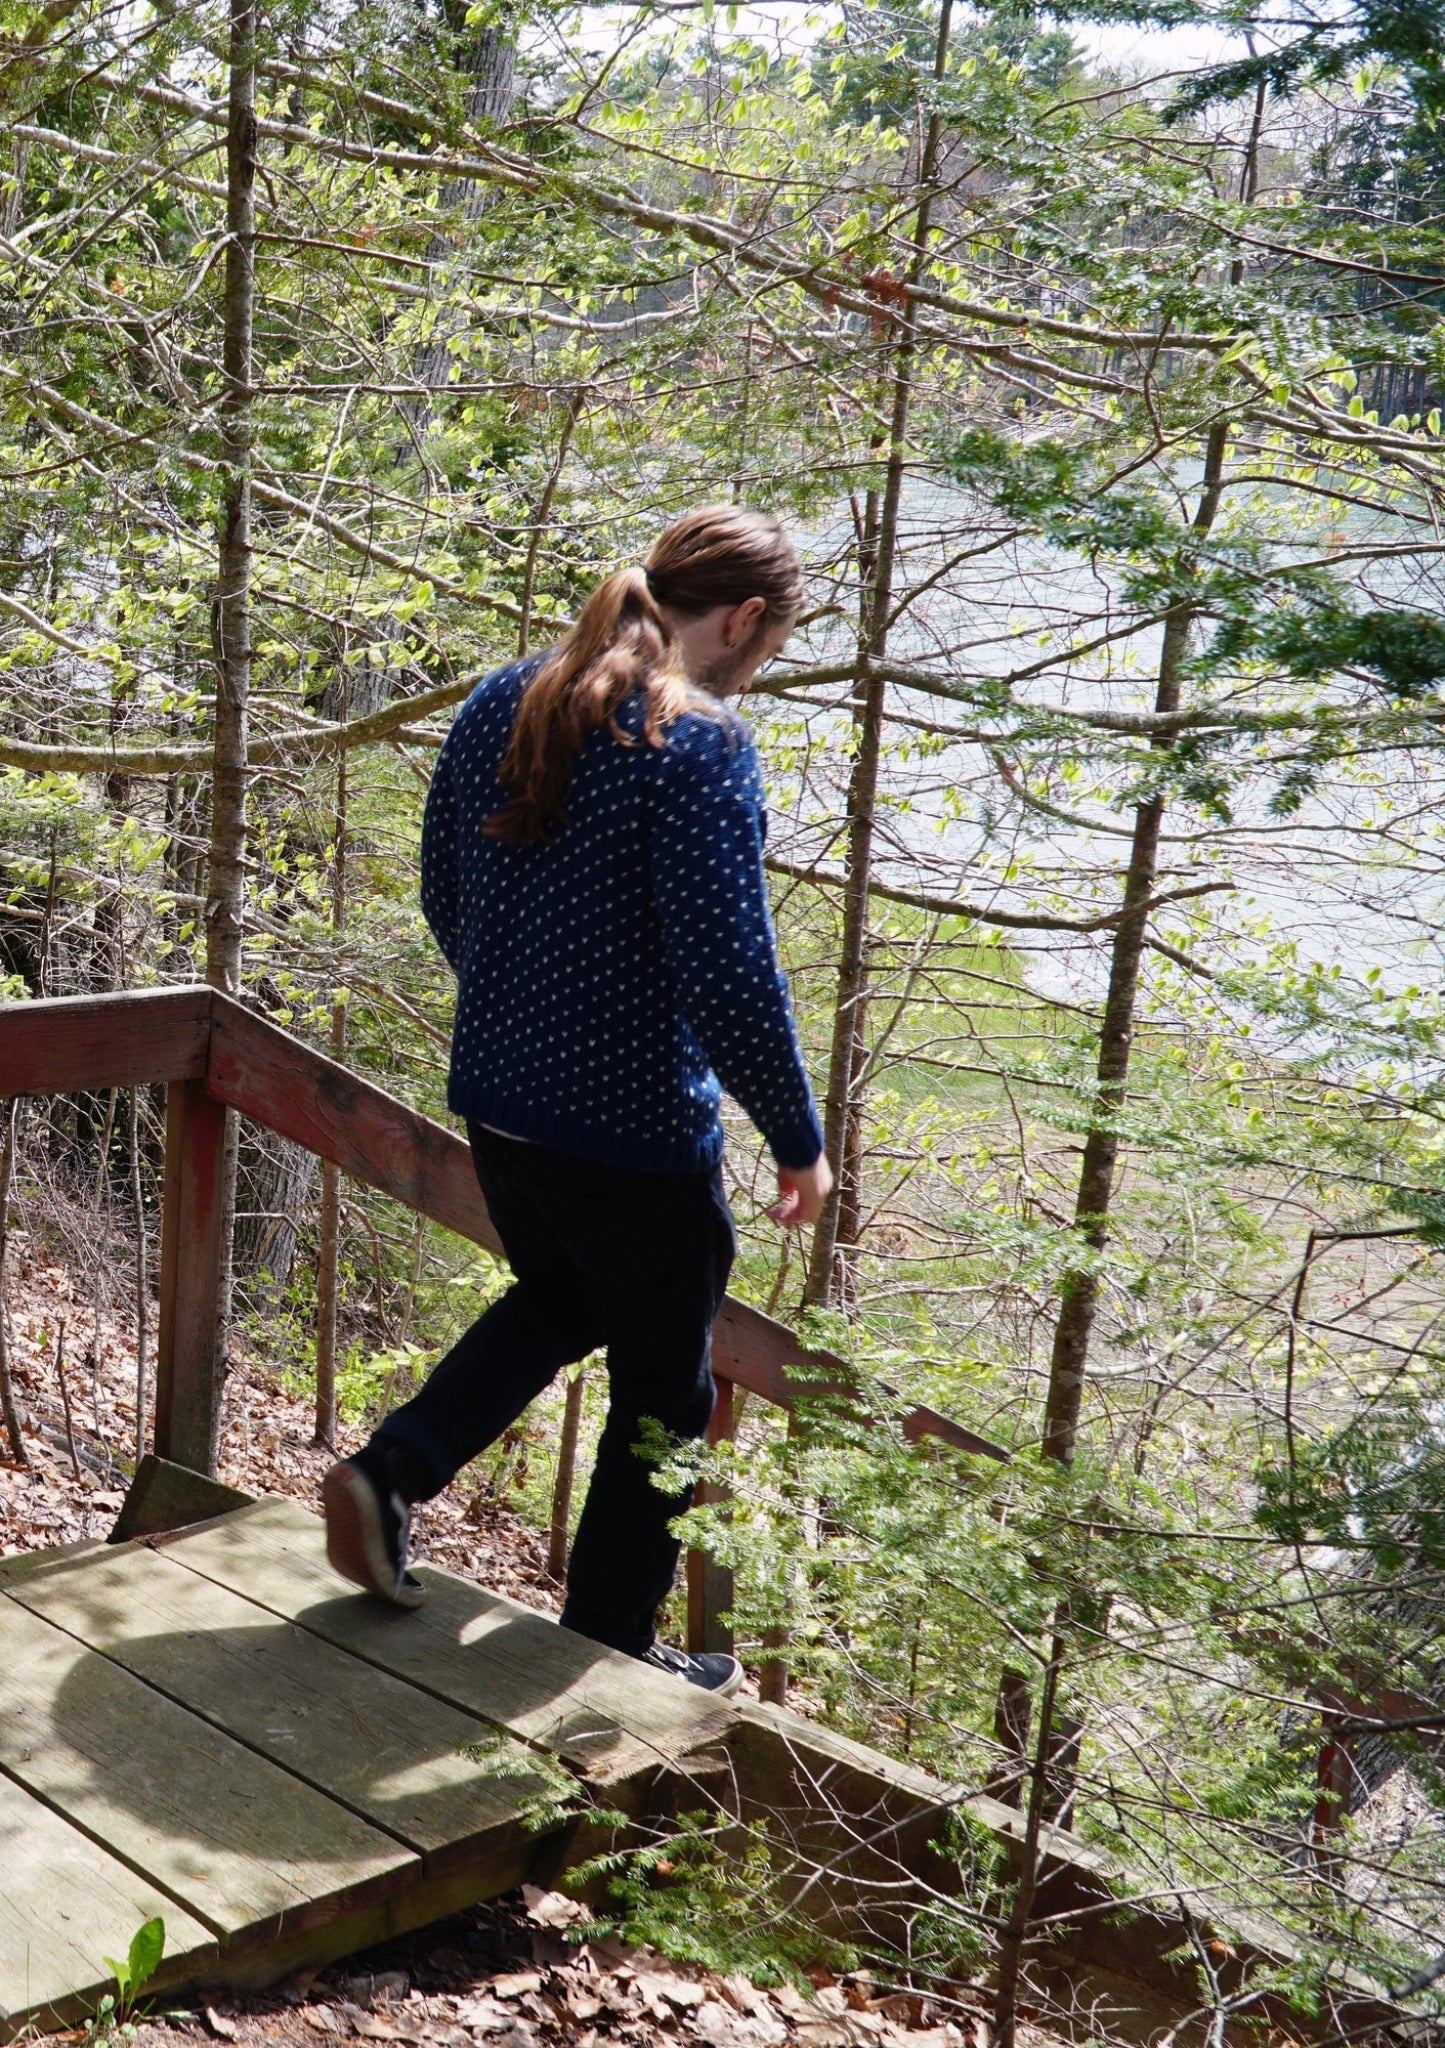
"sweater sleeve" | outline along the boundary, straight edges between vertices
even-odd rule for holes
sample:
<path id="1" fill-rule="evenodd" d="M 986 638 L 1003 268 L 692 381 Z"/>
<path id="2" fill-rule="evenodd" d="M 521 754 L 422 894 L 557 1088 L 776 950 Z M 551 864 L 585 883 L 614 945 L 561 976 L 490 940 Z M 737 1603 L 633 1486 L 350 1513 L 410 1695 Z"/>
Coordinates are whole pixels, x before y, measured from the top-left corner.
<path id="1" fill-rule="evenodd" d="M 717 1077 L 758 1127 L 779 1165 L 802 1168 L 814 1164 L 822 1149 L 822 1135 L 792 1017 L 786 981 L 778 965 L 763 862 L 765 818 L 761 775 L 753 742 L 738 719 L 692 715 L 679 722 L 659 756 L 651 853 L 651 888 L 683 1012 Z"/>
<path id="2" fill-rule="evenodd" d="M 431 778 L 425 805 L 421 844 L 421 903 L 426 920 L 453 972 L 460 972 L 456 798 L 449 747 L 444 744 Z"/>

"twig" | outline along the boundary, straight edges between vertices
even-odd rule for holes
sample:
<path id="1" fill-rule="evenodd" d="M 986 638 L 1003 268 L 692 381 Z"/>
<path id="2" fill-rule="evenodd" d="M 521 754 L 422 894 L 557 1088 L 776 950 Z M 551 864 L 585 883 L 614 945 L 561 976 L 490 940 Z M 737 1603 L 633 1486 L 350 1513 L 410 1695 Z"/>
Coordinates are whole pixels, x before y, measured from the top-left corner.
<path id="1" fill-rule="evenodd" d="M 15 1399 L 9 1363 L 4 1297 L 4 1279 L 8 1237 L 8 1208 L 13 1173 L 19 1100 L 11 1097 L 6 1109 L 4 1142 L 0 1149 L 0 1403 L 10 1444 L 12 1459 L 17 1466 L 28 1467 L 29 1461 Z"/>
<path id="2" fill-rule="evenodd" d="M 80 1481 L 82 1474 L 74 1437 L 71 1406 L 64 1368 L 65 1319 L 59 1321 L 56 1344 L 55 1365 L 61 1394 L 67 1443 L 75 1478 Z"/>

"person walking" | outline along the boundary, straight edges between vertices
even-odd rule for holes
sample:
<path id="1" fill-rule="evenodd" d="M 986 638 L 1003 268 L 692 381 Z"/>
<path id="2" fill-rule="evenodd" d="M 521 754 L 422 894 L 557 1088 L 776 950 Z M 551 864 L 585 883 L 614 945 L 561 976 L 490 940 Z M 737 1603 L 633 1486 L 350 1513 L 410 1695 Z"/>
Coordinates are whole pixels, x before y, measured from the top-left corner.
<path id="1" fill-rule="evenodd" d="M 776 519 L 739 507 L 689 513 L 663 532 L 645 562 L 607 577 L 557 647 L 486 676 L 464 705 L 441 751 L 428 795 L 422 838 L 422 906 L 459 983 L 447 1102 L 465 1120 L 479 1182 L 514 1279 L 356 1455 L 333 1466 L 322 1483 L 331 1564 L 348 1579 L 405 1607 L 420 1603 L 424 1589 L 406 1568 L 410 1513 L 497 1438 L 564 1367 L 606 1346 L 610 1404 L 572 1552 L 560 1625 L 716 1692 L 734 1691 L 742 1673 L 732 1656 L 682 1653 L 655 1640 L 655 1616 L 672 1583 L 681 1544 L 669 1529 L 693 1493 L 660 1489 L 645 1438 L 701 1439 L 715 1404 L 709 1342 L 736 1248 L 722 1177 L 721 1087 L 727 1087 L 766 1139 L 777 1167 L 779 1224 L 814 1222 L 832 1185 L 819 1122 L 776 955 L 763 862 L 766 820 L 760 763 L 748 728 L 728 703 L 784 645 L 803 600 L 799 557 Z"/>

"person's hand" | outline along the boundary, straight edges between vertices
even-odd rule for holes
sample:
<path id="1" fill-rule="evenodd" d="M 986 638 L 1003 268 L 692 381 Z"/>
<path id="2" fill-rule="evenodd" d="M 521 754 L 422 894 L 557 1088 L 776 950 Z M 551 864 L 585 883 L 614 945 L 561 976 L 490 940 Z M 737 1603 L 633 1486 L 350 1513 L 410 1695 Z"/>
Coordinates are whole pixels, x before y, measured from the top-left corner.
<path id="1" fill-rule="evenodd" d="M 821 1154 L 814 1164 L 806 1168 L 777 1167 L 780 1200 L 768 1209 L 768 1216 L 783 1227 L 801 1228 L 817 1221 L 833 1185 L 833 1175 L 825 1155 Z"/>

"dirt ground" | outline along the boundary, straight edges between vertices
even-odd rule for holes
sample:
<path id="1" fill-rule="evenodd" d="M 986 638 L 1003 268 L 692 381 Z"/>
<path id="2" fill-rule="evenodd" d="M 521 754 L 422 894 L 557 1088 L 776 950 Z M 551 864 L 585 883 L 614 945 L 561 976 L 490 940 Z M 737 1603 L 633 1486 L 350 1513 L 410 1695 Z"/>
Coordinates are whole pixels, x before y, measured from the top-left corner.
<path id="1" fill-rule="evenodd" d="M 810 1989 L 763 1989 L 738 1976 L 721 1977 L 674 1964 L 649 1949 L 631 1949 L 611 1939 L 575 1940 L 587 1911 L 559 1893 L 525 1890 L 317 1972 L 305 1971 L 277 1991 L 198 2002 L 189 2010 L 154 2018 L 138 2027 L 134 2048 L 199 2048 L 218 2039 L 254 2047 L 325 2048 L 325 2039 L 425 2044 L 439 2048 L 600 2048 L 611 2042 L 673 2042 L 709 2048 L 981 2048 L 976 2019 L 958 2010 L 953 2017 L 911 1993 L 882 1991 L 863 1976 L 836 1981 L 820 1972 Z"/>
<path id="2" fill-rule="evenodd" d="M 115 1520 L 135 1457 L 135 1336 L 133 1322 L 98 1306 L 88 1276 L 57 1262 L 24 1231 L 11 1230 L 5 1289 L 8 1348 L 29 1463 L 19 1468 L 0 1437 L 0 1555 L 106 1536 Z M 219 1477 L 250 1494 L 279 1493 L 317 1507 L 320 1478 L 333 1454 L 313 1445 L 311 1410 L 242 1354 L 228 1384 Z M 430 1502 L 417 1516 L 416 1553 L 544 1612 L 557 1612 L 560 1589 L 545 1575 L 545 1537 L 502 1501 L 483 1490 Z M 356 1448 L 357 1433 L 341 1429 L 341 1450 Z"/>

